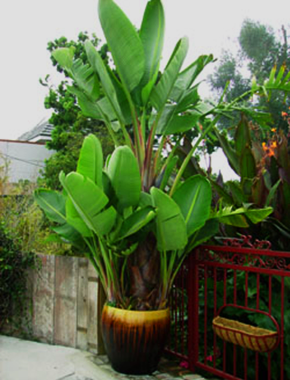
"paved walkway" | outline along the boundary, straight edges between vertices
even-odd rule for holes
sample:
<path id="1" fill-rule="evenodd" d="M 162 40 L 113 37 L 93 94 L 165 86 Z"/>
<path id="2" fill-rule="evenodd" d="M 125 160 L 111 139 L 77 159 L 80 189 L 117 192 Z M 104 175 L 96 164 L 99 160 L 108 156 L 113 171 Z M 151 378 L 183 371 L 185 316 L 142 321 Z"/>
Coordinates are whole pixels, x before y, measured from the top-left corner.
<path id="1" fill-rule="evenodd" d="M 117 373 L 111 369 L 106 356 L 97 356 L 90 353 L 67 347 L 49 345 L 35 342 L 27 341 L 5 336 L 0 336 L 0 379 L 3 380 L 124 380 L 128 379 L 145 380 L 168 380 L 172 379 L 197 380 L 204 379 L 198 375 L 193 374 L 167 361 L 161 363 L 159 371 L 154 372 L 153 376 L 129 376 Z"/>

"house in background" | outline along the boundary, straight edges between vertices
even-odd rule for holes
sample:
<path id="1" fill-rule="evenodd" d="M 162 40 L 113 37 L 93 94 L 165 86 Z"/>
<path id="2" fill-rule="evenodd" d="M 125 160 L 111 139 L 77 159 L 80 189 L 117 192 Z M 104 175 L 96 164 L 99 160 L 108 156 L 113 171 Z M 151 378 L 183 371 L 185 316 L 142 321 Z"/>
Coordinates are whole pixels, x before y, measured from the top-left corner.
<path id="1" fill-rule="evenodd" d="M 0 166 L 8 164 L 8 173 L 7 173 L 10 183 L 16 183 L 20 180 L 28 180 L 32 182 L 35 182 L 40 173 L 40 170 L 44 168 L 44 161 L 50 157 L 55 152 L 52 150 L 48 150 L 46 147 L 45 142 L 51 139 L 51 132 L 53 128 L 47 121 L 41 121 L 36 127 L 22 135 L 16 140 L 0 140 Z"/>
<path id="2" fill-rule="evenodd" d="M 20 141 L 33 142 L 40 143 L 44 143 L 50 140 L 51 140 L 51 133 L 53 129 L 53 126 L 49 124 L 47 120 L 44 119 L 34 127 L 34 128 L 27 132 L 21 135 L 17 140 Z"/>

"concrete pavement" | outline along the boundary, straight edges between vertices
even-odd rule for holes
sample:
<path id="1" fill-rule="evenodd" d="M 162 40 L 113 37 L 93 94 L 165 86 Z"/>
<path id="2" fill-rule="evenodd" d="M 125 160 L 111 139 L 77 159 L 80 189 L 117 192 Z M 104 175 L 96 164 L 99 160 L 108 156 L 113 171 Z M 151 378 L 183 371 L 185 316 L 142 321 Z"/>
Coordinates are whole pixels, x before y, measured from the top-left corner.
<path id="1" fill-rule="evenodd" d="M 0 336 L 0 379 L 3 380 L 104 380 L 114 380 L 115 378 L 105 371 L 99 366 L 92 362 L 92 354 L 87 352 L 83 352 L 79 350 L 60 346 L 55 346 L 8 337 L 4 336 Z"/>
<path id="2" fill-rule="evenodd" d="M 190 373 L 190 371 L 182 369 L 179 365 L 168 360 L 164 360 L 164 364 L 160 365 L 159 371 L 154 372 L 152 376 L 129 376 L 115 372 L 111 367 L 106 356 L 98 356 L 88 352 L 81 351 L 76 349 L 60 346 L 43 344 L 0 335 L 0 380 L 126 380 L 130 379 L 141 380 L 204 380 L 200 375 Z"/>

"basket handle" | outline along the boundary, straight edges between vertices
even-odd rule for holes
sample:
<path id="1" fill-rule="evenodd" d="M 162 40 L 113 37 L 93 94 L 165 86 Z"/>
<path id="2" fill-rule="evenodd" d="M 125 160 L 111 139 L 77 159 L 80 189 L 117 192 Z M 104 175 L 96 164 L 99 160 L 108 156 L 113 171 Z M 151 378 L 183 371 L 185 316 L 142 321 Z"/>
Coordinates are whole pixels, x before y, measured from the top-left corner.
<path id="1" fill-rule="evenodd" d="M 269 317 L 274 324 L 278 334 L 279 339 L 280 337 L 280 327 L 278 323 L 274 317 L 268 312 L 263 311 L 261 310 L 250 308 L 246 306 L 239 305 L 233 304 L 224 304 L 224 305 L 220 307 L 215 316 L 219 316 L 224 309 L 228 307 L 231 307 L 241 309 L 255 313 L 259 313 Z"/>

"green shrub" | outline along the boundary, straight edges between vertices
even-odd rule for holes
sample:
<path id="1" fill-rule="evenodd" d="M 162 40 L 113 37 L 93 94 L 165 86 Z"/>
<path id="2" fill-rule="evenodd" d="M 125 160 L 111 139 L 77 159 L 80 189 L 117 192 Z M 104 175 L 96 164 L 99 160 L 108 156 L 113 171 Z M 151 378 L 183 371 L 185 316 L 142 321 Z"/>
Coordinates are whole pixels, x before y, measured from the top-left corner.
<path id="1" fill-rule="evenodd" d="M 8 231 L 5 227 L 4 222 L 0 222 L 0 227 L 0 330 L 5 325 L 9 327 L 9 331 L 19 329 L 20 325 L 27 320 L 30 303 L 26 293 L 27 284 L 28 268 L 35 268 L 36 262 L 34 254 L 29 252 L 21 253 L 21 245 L 18 239 L 14 239 L 10 236 Z"/>

